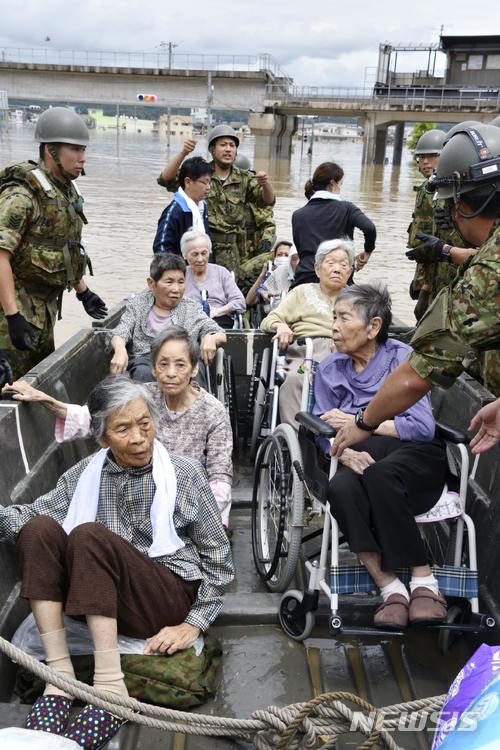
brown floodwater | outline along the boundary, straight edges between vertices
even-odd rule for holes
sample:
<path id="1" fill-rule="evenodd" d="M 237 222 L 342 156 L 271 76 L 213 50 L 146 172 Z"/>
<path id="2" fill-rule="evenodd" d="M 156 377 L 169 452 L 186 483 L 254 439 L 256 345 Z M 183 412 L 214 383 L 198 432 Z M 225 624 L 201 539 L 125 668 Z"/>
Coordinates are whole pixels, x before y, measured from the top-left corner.
<path id="1" fill-rule="evenodd" d="M 157 185 L 156 179 L 167 158 L 167 148 L 165 139 L 151 133 L 109 130 L 92 131 L 87 157 L 87 175 L 78 182 L 85 199 L 85 210 L 89 223 L 84 229 L 83 242 L 93 262 L 95 277 L 88 279 L 89 286 L 104 298 L 109 307 L 131 293 L 144 288 L 158 219 L 168 199 L 167 193 Z M 362 166 L 362 144 L 349 142 L 315 143 L 312 157 L 307 155 L 307 145 L 296 141 L 290 162 L 275 164 L 268 169 L 277 193 L 275 213 L 278 236 L 291 239 L 291 214 L 304 204 L 303 185 L 320 162 L 327 160 L 337 161 L 345 171 L 342 196 L 356 204 L 376 223 L 378 236 L 376 249 L 368 265 L 355 277 L 360 281 L 381 281 L 387 283 L 392 296 L 394 315 L 411 324 L 413 303 L 408 296 L 408 288 L 413 272 L 413 264 L 405 258 L 406 231 L 411 218 L 415 195 L 413 185 L 419 183 L 419 174 L 408 150 L 404 149 L 402 165 Z M 0 168 L 28 158 L 36 159 L 37 145 L 33 141 L 34 125 L 8 123 L 0 127 Z M 64 295 L 63 320 L 56 325 L 56 343 L 60 344 L 77 331 L 92 323 L 73 293 Z M 253 158 L 253 136 L 242 139 L 240 151 Z M 355 234 L 356 252 L 363 250 L 363 234 Z M 205 142 L 200 140 L 196 153 L 207 156 Z M 171 154 L 180 149 L 182 142 L 172 139 Z M 393 150 L 389 147 L 386 155 L 391 158 Z"/>

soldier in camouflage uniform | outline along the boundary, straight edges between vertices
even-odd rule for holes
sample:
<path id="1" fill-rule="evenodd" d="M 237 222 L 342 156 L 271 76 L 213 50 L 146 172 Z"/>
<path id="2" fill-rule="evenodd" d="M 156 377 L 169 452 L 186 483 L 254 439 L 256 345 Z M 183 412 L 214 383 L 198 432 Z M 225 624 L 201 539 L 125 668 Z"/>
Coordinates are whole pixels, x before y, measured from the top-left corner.
<path id="1" fill-rule="evenodd" d="M 433 386 L 450 387 L 473 359 L 482 367 L 481 375 L 485 384 L 495 396 L 500 396 L 500 362 L 498 354 L 500 346 L 500 128 L 471 122 L 458 127 L 443 147 L 433 182 L 438 199 L 444 199 L 450 207 L 454 222 L 463 237 L 478 250 L 450 248 L 448 252 L 456 263 L 462 261 L 456 277 L 450 286 L 441 290 L 417 327 L 411 343 L 414 350 L 406 361 L 391 373 L 372 402 L 356 416 L 356 422 L 338 430 L 334 446 L 334 455 L 340 455 L 344 449 L 361 441 L 382 422 L 403 412 L 427 393 Z"/>
<path id="2" fill-rule="evenodd" d="M 247 170 L 241 170 L 234 164 L 240 139 L 230 126 L 220 125 L 211 130 L 208 140 L 208 146 L 213 158 L 213 170 L 210 190 L 207 201 L 208 207 L 209 233 L 212 241 L 214 263 L 222 265 L 235 273 L 236 280 L 239 281 L 240 264 L 248 255 L 247 221 L 252 221 L 252 234 L 256 215 L 251 215 L 251 211 L 269 210 L 275 203 L 273 190 L 264 172 L 253 173 Z M 177 186 L 176 176 L 183 159 L 194 149 L 197 141 L 189 140 L 184 143 L 183 150 L 167 164 L 157 182 L 169 190 L 175 190 Z M 266 234 L 253 234 L 251 243 L 252 253 L 270 251 L 272 244 L 274 221 L 264 214 L 265 220 L 272 223 L 272 228 L 267 227 Z M 263 217 L 257 212 L 259 224 Z M 255 246 L 256 237 L 259 245 Z"/>
<path id="3" fill-rule="evenodd" d="M 427 178 L 422 184 L 413 188 L 417 193 L 412 221 L 408 229 L 408 247 L 413 250 L 407 254 L 408 259 L 417 261 L 414 277 L 410 285 L 410 296 L 418 301 L 414 311 L 417 322 L 440 290 L 451 283 L 455 275 L 455 268 L 449 264 L 436 261 L 434 253 L 425 244 L 426 237 L 438 237 L 452 246 L 462 247 L 466 244 L 458 231 L 453 225 L 444 201 L 435 201 L 433 193 L 428 188 L 428 181 L 436 166 L 446 134 L 442 131 L 435 129 L 425 132 L 419 139 L 414 154 L 418 162 L 420 172 Z"/>
<path id="4" fill-rule="evenodd" d="M 74 181 L 83 171 L 88 132 L 84 122 L 74 111 L 55 107 L 43 113 L 37 123 L 35 138 L 40 144 L 40 161 L 17 164 L 0 171 L 0 345 L 12 367 L 14 377 L 21 376 L 54 350 L 53 330 L 64 289 L 74 288 L 87 313 L 95 318 L 103 318 L 107 312 L 104 302 L 86 286 L 83 276 L 88 259 L 80 242 L 83 224 L 87 222 L 82 210 L 83 199 Z"/>

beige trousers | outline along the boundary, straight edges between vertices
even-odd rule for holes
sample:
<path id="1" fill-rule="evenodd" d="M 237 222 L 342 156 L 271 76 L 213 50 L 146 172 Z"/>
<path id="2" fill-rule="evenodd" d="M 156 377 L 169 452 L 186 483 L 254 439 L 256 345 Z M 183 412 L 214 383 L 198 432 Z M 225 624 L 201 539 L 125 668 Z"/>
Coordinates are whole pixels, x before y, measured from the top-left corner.
<path id="1" fill-rule="evenodd" d="M 300 409 L 302 390 L 304 375 L 298 372 L 299 368 L 304 361 L 305 355 L 305 345 L 300 346 L 294 343 L 288 347 L 285 359 L 286 363 L 285 370 L 286 374 L 286 378 L 280 390 L 279 399 L 280 420 L 291 425 L 295 429 L 298 431 L 299 424 L 295 421 L 295 415 Z M 313 359 L 319 363 L 330 354 L 332 349 L 332 342 L 331 338 L 317 338 L 313 340 Z"/>

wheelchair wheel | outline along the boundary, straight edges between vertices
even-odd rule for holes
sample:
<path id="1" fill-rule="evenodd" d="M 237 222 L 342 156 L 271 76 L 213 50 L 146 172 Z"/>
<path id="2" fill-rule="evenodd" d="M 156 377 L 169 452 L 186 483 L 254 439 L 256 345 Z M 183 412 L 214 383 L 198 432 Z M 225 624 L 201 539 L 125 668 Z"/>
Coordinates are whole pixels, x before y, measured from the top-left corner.
<path id="1" fill-rule="evenodd" d="M 296 570 L 300 551 L 304 509 L 304 494 L 303 487 L 294 465 L 297 461 L 302 467 L 302 457 L 296 434 L 290 425 L 282 424 L 275 429 L 272 435 L 268 436 L 260 448 L 257 456 L 252 503 L 252 547 L 254 560 L 257 571 L 271 592 L 279 592 L 284 591 L 292 579 Z"/>
<path id="2" fill-rule="evenodd" d="M 421 534 L 427 553 L 428 557 L 433 564 L 438 566 L 449 565 L 453 565 L 455 557 L 455 550 L 458 540 L 458 523 L 454 520 L 447 522 L 427 523 L 419 526 Z M 466 561 L 467 555 L 467 535 L 464 533 L 462 552 L 462 561 Z"/>
<path id="3" fill-rule="evenodd" d="M 460 631 L 452 630 L 444 627 L 439 630 L 438 639 L 438 646 L 441 654 L 448 655 L 451 649 L 460 637 Z M 452 606 L 448 609 L 446 621 L 449 624 L 457 624 L 464 621 L 464 612 L 460 606 Z"/>
<path id="4" fill-rule="evenodd" d="M 310 611 L 304 612 L 297 611 L 302 603 L 303 599 L 303 593 L 296 590 L 288 590 L 281 599 L 278 612 L 280 624 L 287 635 L 294 640 L 301 641 L 305 639 L 309 636 L 313 629 L 315 620 L 314 613 Z"/>
<path id="5" fill-rule="evenodd" d="M 259 440 L 263 418 L 265 413 L 269 386 L 269 371 L 270 367 L 271 353 L 269 349 L 265 349 L 262 353 L 260 364 L 260 368 L 258 368 L 257 383 L 253 408 L 253 413 L 252 430 L 250 444 L 250 455 L 252 459 L 255 457 Z"/>

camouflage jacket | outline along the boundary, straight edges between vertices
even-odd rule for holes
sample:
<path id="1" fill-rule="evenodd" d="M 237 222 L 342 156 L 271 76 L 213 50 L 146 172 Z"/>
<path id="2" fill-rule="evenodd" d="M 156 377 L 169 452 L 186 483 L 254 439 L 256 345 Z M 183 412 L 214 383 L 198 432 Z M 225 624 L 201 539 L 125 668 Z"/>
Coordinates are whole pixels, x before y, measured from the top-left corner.
<path id="1" fill-rule="evenodd" d="M 259 238 L 259 245 L 263 238 L 274 242 L 275 227 L 272 215 L 272 207 L 265 203 L 262 196 L 262 189 L 258 183 L 254 173 L 248 170 L 241 170 L 234 165 L 227 179 L 221 180 L 214 172 L 212 176 L 210 190 L 207 200 L 208 210 L 209 231 L 212 242 L 215 262 L 238 274 L 240 261 L 248 256 L 247 223 L 251 222 L 252 248 L 256 234 Z M 171 191 L 177 189 L 179 180 L 164 181 L 160 176 L 158 183 Z"/>
<path id="2" fill-rule="evenodd" d="M 20 287 L 29 297 L 56 298 L 64 288 L 72 286 L 82 278 L 87 258 L 80 243 L 83 224 L 86 220 L 82 212 L 83 199 L 73 182 L 67 188 L 57 182 L 43 163 L 25 162 L 7 168 L 0 173 L 0 247 L 12 254 L 11 265 L 17 292 Z M 25 307 L 21 298 L 21 309 Z"/>
<path id="3" fill-rule="evenodd" d="M 414 248 L 421 243 L 415 236 L 419 232 L 438 237 L 452 246 L 465 248 L 466 244 L 458 231 L 451 224 L 451 217 L 449 229 L 445 230 L 439 229 L 436 225 L 434 217 L 435 208 L 445 209 L 445 201 L 435 201 L 432 193 L 427 192 L 428 179 L 420 185 L 413 188 L 417 193 L 412 221 L 408 228 L 408 247 Z M 431 299 L 435 297 L 440 290 L 452 282 L 456 274 L 456 267 L 448 262 L 436 262 L 431 260 L 427 263 L 417 263 L 412 284 L 412 292 L 417 292 L 424 287 L 431 293 Z"/>
<path id="4" fill-rule="evenodd" d="M 483 360 L 483 352 L 500 349 L 500 220 L 497 219 L 487 240 L 471 258 L 458 269 L 456 277 L 450 286 L 442 289 L 418 325 L 411 343 L 414 350 L 409 359 L 410 364 L 421 377 L 428 378 L 437 385 L 448 388 L 474 358 Z M 497 358 L 488 356 L 488 374 L 481 373 L 488 386 L 496 396 L 500 396 L 500 372 L 490 364 Z"/>

